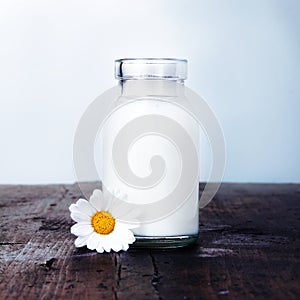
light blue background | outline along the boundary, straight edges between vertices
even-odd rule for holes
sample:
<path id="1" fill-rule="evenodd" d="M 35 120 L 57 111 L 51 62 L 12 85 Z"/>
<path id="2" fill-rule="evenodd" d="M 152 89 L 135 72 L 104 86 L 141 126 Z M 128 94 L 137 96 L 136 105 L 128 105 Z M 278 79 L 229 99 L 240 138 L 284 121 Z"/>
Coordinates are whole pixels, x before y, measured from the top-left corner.
<path id="1" fill-rule="evenodd" d="M 74 1 L 69 0 L 51 1 L 28 1 L 0 0 L 0 183 L 33 183 L 72 182 L 76 180 L 73 172 L 72 147 L 75 129 L 82 114 L 91 101 L 104 91 L 114 85 L 113 70 L 113 59 L 125 57 L 176 57 L 189 59 L 189 77 L 186 84 L 205 98 L 218 117 L 223 128 L 227 147 L 227 166 L 224 180 L 240 182 L 300 182 L 300 59 L 300 1 L 285 0 L 279 1 L 256 0 L 246 1 L 213 0 L 201 1 Z"/>

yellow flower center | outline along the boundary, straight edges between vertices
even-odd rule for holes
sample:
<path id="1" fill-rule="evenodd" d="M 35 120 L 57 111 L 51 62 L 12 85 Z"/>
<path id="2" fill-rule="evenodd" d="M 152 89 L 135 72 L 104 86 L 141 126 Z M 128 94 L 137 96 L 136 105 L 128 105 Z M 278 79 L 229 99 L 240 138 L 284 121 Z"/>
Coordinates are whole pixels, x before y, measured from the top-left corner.
<path id="1" fill-rule="evenodd" d="M 115 225 L 115 220 L 111 214 L 109 212 L 105 211 L 97 211 L 93 216 L 91 220 L 92 225 L 95 231 L 96 232 L 100 234 L 107 234 L 111 233 L 114 229 Z"/>

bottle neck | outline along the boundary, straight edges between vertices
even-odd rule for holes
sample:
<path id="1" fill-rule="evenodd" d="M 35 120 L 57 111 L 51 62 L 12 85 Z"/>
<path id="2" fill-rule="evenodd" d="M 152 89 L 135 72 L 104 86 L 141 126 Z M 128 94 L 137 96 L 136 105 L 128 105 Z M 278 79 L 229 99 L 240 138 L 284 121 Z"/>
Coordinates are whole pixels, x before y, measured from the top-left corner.
<path id="1" fill-rule="evenodd" d="M 158 80 L 147 80 L 140 79 L 136 80 L 126 80 L 118 81 L 122 89 L 122 95 L 125 96 L 162 96 L 175 97 L 181 95 L 183 92 L 184 84 L 184 80 L 164 80 L 166 79 Z"/>

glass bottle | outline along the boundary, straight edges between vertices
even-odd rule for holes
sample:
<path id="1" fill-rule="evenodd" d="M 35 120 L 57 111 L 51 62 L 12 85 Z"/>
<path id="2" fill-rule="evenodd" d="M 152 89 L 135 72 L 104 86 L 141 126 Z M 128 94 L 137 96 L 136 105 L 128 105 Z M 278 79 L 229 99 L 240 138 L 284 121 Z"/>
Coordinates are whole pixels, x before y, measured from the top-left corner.
<path id="1" fill-rule="evenodd" d="M 139 227 L 133 230 L 136 237 L 135 247 L 166 248 L 181 247 L 196 242 L 199 231 L 199 208 L 198 204 L 199 190 L 199 125 L 192 112 L 185 91 L 184 81 L 187 76 L 187 61 L 183 59 L 121 59 L 115 61 L 115 77 L 119 82 L 117 96 L 114 100 L 101 130 L 100 139 L 102 147 L 101 162 L 101 178 L 103 186 L 111 191 L 118 190 L 121 194 L 126 195 L 126 201 L 134 205 L 138 213 L 136 217 L 140 223 Z"/>

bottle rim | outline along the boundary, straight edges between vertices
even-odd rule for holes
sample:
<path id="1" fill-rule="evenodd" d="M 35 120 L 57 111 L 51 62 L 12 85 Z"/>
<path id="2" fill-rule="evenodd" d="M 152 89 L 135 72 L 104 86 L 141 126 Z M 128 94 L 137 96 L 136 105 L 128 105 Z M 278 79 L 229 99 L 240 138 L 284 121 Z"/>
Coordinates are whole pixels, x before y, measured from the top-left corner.
<path id="1" fill-rule="evenodd" d="M 187 59 L 167 58 L 123 58 L 115 60 L 115 78 L 119 80 L 132 80 L 136 79 L 153 80 L 165 79 L 166 80 L 185 80 L 187 77 Z"/>

